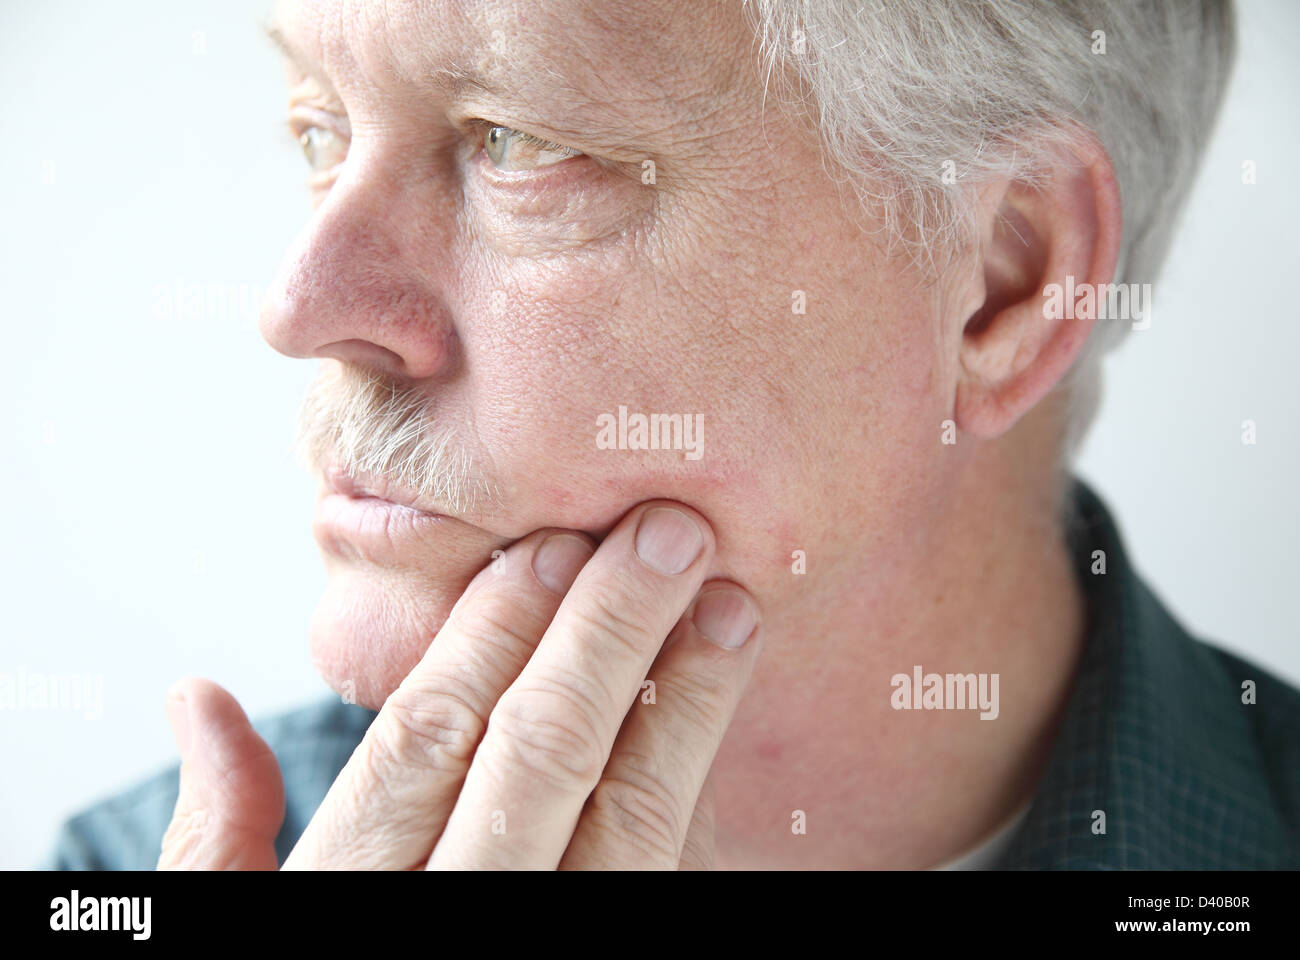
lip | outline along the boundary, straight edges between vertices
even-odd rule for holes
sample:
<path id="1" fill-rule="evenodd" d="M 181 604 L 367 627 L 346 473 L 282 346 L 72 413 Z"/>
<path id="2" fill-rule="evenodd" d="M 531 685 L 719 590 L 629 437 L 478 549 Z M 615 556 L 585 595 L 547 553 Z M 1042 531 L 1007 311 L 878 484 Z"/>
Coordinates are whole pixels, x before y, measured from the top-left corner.
<path id="1" fill-rule="evenodd" d="M 341 496 L 358 501 L 374 500 L 418 514 L 431 517 L 443 517 L 447 516 L 419 502 L 416 496 L 383 479 L 364 475 L 354 475 L 334 465 L 330 465 L 322 472 L 328 494 Z"/>
<path id="2" fill-rule="evenodd" d="M 422 508 L 410 497 L 386 484 L 369 477 L 355 477 L 333 467 L 323 471 L 325 489 L 317 503 L 313 525 L 313 535 L 323 550 L 346 559 L 363 559 L 376 563 L 390 563 L 399 560 L 424 543 L 428 532 L 454 520 L 450 516 Z"/>

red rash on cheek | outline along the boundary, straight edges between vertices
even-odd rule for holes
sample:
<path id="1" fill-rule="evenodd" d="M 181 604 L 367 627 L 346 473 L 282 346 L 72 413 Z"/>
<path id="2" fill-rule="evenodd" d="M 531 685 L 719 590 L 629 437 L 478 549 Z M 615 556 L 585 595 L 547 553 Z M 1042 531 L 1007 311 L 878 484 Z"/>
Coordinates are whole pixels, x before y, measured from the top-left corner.
<path id="1" fill-rule="evenodd" d="M 620 474 L 605 481 L 608 488 L 622 498 L 635 497 L 638 502 L 649 499 L 662 498 L 679 500 L 699 510 L 707 516 L 710 506 L 752 499 L 758 489 L 757 476 L 748 466 L 708 456 L 707 420 L 702 460 L 694 461 L 683 460 L 680 453 L 665 452 L 658 455 L 670 458 L 660 463 L 644 460 L 628 465 Z"/>
<path id="2" fill-rule="evenodd" d="M 541 498 L 549 505 L 563 510 L 571 506 L 575 499 L 574 494 L 567 489 L 552 486 L 548 486 L 541 489 L 539 493 Z"/>

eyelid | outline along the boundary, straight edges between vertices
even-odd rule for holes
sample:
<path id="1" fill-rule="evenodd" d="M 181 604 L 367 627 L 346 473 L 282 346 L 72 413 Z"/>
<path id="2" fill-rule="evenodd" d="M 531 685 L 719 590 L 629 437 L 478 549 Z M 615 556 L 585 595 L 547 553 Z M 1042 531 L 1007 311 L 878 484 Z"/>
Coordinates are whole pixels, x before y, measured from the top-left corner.
<path id="1" fill-rule="evenodd" d="M 302 141 L 309 129 L 327 130 L 341 140 L 345 156 L 328 168 L 310 170 L 306 182 L 314 194 L 329 187 L 337 178 L 350 146 L 350 138 L 345 130 L 350 126 L 343 117 L 344 123 L 338 123 L 339 117 L 319 110 L 294 110 L 288 120 L 288 128 L 295 140 Z"/>
<path id="2" fill-rule="evenodd" d="M 520 136 L 523 140 L 536 146 L 544 148 L 552 148 L 557 151 L 567 152 L 574 156 L 580 155 L 581 151 L 547 139 L 538 136 L 527 131 L 516 128 L 512 128 L 506 127 Z"/>
<path id="3" fill-rule="evenodd" d="M 547 147 L 565 151 L 571 151 L 576 155 L 587 155 L 580 149 L 536 134 L 523 127 L 516 126 L 509 122 L 484 119 L 480 117 L 468 121 L 467 126 L 471 141 L 477 143 L 481 142 L 486 133 L 493 128 L 500 127 L 511 131 L 537 146 Z"/>
<path id="4" fill-rule="evenodd" d="M 346 140 L 351 140 L 350 120 L 345 112 L 337 112 L 300 103 L 290 105 L 288 123 L 296 138 L 300 137 L 309 127 L 321 127 L 329 129 Z"/>
<path id="5" fill-rule="evenodd" d="M 590 156 L 577 148 L 537 135 L 525 129 L 500 122 L 477 119 L 471 123 L 471 129 L 476 130 L 474 159 L 475 165 L 488 180 L 503 186 L 515 186 L 527 182 L 539 186 L 544 183 L 558 186 L 566 176 L 574 174 L 575 161 L 590 160 Z M 508 167 L 498 166 L 487 145 L 488 135 L 494 129 L 505 129 L 518 141 L 534 149 L 558 154 L 559 158 L 536 166 Z"/>

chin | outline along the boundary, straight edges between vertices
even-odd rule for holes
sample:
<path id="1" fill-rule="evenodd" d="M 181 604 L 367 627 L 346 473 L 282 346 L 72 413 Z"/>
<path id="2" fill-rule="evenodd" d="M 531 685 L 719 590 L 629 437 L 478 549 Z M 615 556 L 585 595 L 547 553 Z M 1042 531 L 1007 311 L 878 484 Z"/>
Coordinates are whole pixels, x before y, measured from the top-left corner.
<path id="1" fill-rule="evenodd" d="M 422 658 L 460 594 L 430 589 L 428 584 L 404 585 L 389 577 L 369 576 L 351 571 L 331 573 L 328 587 L 313 616 L 310 629 L 310 644 L 313 663 L 325 682 L 345 700 L 377 711 Z"/>

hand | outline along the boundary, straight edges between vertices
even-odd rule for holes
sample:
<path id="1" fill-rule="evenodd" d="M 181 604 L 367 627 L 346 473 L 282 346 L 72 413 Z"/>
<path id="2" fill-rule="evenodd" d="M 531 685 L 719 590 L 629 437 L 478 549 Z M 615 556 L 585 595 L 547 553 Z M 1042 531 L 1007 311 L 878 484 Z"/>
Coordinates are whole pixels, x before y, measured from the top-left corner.
<path id="1" fill-rule="evenodd" d="M 632 509 L 594 552 L 590 537 L 567 531 L 538 531 L 515 543 L 472 581 L 421 660 L 387 700 L 285 863 L 286 869 L 543 868 L 710 868 L 713 862 L 713 811 L 708 772 L 751 672 L 762 640 L 756 604 L 737 584 L 718 580 L 703 584 L 716 544 L 704 517 L 684 506 L 657 500 Z M 284 798 L 278 764 L 232 697 L 213 683 L 192 679 L 178 684 L 168 708 L 183 757 L 179 800 L 162 846 L 159 869 L 276 869 L 273 842 L 283 818 Z"/>

